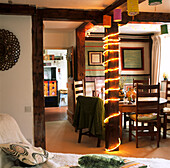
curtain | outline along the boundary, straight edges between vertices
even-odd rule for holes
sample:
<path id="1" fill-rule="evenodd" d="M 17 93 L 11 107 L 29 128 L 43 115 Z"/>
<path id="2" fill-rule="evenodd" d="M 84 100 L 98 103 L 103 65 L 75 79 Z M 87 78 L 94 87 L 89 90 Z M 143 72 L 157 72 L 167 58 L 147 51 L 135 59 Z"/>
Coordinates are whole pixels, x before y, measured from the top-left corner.
<path id="1" fill-rule="evenodd" d="M 152 37 L 153 43 L 152 50 L 152 54 L 151 67 L 152 65 L 151 70 L 151 84 L 157 84 L 159 81 L 160 70 L 161 58 L 161 40 L 160 35 L 155 35 L 153 36 Z"/>
<path id="2" fill-rule="evenodd" d="M 163 77 L 163 73 L 164 73 L 168 76 L 166 77 L 170 79 L 170 35 L 166 34 L 162 35 L 161 36 L 161 60 L 160 69 L 160 73 L 159 82 L 160 82 L 165 79 Z"/>

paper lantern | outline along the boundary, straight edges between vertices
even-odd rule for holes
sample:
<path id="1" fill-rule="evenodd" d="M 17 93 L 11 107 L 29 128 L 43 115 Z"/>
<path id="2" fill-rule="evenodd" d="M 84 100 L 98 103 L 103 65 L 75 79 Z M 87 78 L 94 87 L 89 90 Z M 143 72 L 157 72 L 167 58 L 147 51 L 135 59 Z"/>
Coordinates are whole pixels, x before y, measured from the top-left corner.
<path id="1" fill-rule="evenodd" d="M 163 24 L 165 25 L 161 25 L 161 34 L 168 34 L 168 28 L 167 24 Z"/>
<path id="2" fill-rule="evenodd" d="M 162 4 L 162 0 L 149 0 L 149 5 L 153 6 L 154 5 L 158 5 Z"/>
<path id="3" fill-rule="evenodd" d="M 122 21 L 122 18 L 121 9 L 114 9 L 113 14 L 113 16 L 114 20 L 113 18 L 114 22 L 118 22 Z"/>
<path id="4" fill-rule="evenodd" d="M 127 0 L 127 5 L 128 15 L 130 16 L 134 16 L 140 13 L 139 12 L 138 0 Z"/>
<path id="5" fill-rule="evenodd" d="M 111 28 L 111 16 L 107 15 L 103 15 L 103 26 L 106 28 Z"/>

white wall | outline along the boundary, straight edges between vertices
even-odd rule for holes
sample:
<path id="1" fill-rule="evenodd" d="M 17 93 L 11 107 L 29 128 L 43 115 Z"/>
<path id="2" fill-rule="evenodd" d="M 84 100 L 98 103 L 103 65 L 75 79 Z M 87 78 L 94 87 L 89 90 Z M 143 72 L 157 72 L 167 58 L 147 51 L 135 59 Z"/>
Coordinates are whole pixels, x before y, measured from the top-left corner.
<path id="1" fill-rule="evenodd" d="M 75 42 L 75 30 L 64 30 L 50 29 L 46 29 L 48 30 L 44 30 L 44 34 L 43 38 L 44 44 L 43 44 L 45 49 L 61 49 L 65 48 L 65 49 L 70 47 L 73 46 L 75 47 L 76 43 Z"/>
<path id="2" fill-rule="evenodd" d="M 33 141 L 33 94 L 32 71 L 32 32 L 31 34 L 32 23 L 31 16 L 24 16 L 0 15 L 0 29 L 5 29 L 11 31 L 17 37 L 20 44 L 20 54 L 18 62 L 10 69 L 6 71 L 0 71 L 0 113 L 7 113 L 13 116 L 16 120 L 21 130 L 24 135 L 29 141 Z M 31 107 L 31 112 L 25 112 L 25 106 Z"/>

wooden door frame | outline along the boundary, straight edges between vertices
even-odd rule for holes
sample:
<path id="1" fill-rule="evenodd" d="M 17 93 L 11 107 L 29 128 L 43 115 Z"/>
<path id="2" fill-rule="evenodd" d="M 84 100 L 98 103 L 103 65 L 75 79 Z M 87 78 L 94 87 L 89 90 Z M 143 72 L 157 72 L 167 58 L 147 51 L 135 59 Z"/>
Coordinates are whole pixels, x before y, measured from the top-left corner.
<path id="1" fill-rule="evenodd" d="M 34 136 L 35 146 L 40 146 L 45 149 L 45 123 L 44 104 L 43 81 L 44 76 L 43 75 L 43 24 L 42 26 L 43 20 L 49 20 L 80 21 L 84 22 L 91 21 L 95 20 L 96 22 L 101 24 L 104 12 L 97 10 L 90 10 L 90 11 L 70 9 L 38 9 L 34 6 L 25 5 L 5 4 L 0 3 L 0 14 L 5 15 L 23 15 L 32 16 L 32 57 L 33 79 L 33 98 L 34 132 Z M 170 22 L 170 13 L 140 12 L 140 15 L 135 16 L 134 21 L 153 22 Z M 126 24 L 127 22 L 132 21 L 131 17 L 127 15 L 127 12 L 123 12 L 122 15 L 123 20 L 122 24 Z M 111 9 L 106 8 L 107 12 L 105 10 L 105 13 L 109 12 Z M 111 4 L 112 9 L 115 8 L 115 4 Z M 122 4 L 125 0 L 121 0 Z M 118 3 L 117 1 L 114 3 Z"/>

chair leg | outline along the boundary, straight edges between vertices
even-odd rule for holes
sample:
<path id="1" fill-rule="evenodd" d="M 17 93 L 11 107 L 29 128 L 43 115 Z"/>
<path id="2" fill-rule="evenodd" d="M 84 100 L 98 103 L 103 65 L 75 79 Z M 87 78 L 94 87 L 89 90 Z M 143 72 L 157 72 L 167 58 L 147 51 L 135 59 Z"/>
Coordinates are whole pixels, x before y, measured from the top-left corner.
<path id="1" fill-rule="evenodd" d="M 129 141 L 132 141 L 132 130 L 131 119 L 129 119 Z"/>
<path id="2" fill-rule="evenodd" d="M 135 136 L 136 140 L 136 148 L 138 148 L 138 122 L 136 122 L 136 138 Z"/>
<path id="3" fill-rule="evenodd" d="M 150 130 L 151 136 L 151 140 L 154 140 L 154 127 L 153 123 L 150 123 L 150 128 L 151 126 Z"/>
<path id="4" fill-rule="evenodd" d="M 97 145 L 97 147 L 100 147 L 100 144 L 101 140 L 102 139 L 98 138 Z"/>
<path id="5" fill-rule="evenodd" d="M 167 113 L 164 113 L 164 117 L 163 130 L 163 138 L 166 139 L 167 125 Z"/>
<path id="6" fill-rule="evenodd" d="M 124 129 L 126 129 L 126 124 L 127 118 L 126 113 L 124 113 Z"/>
<path id="7" fill-rule="evenodd" d="M 81 130 L 80 128 L 79 133 L 78 143 L 81 143 L 82 132 L 82 128 Z"/>

